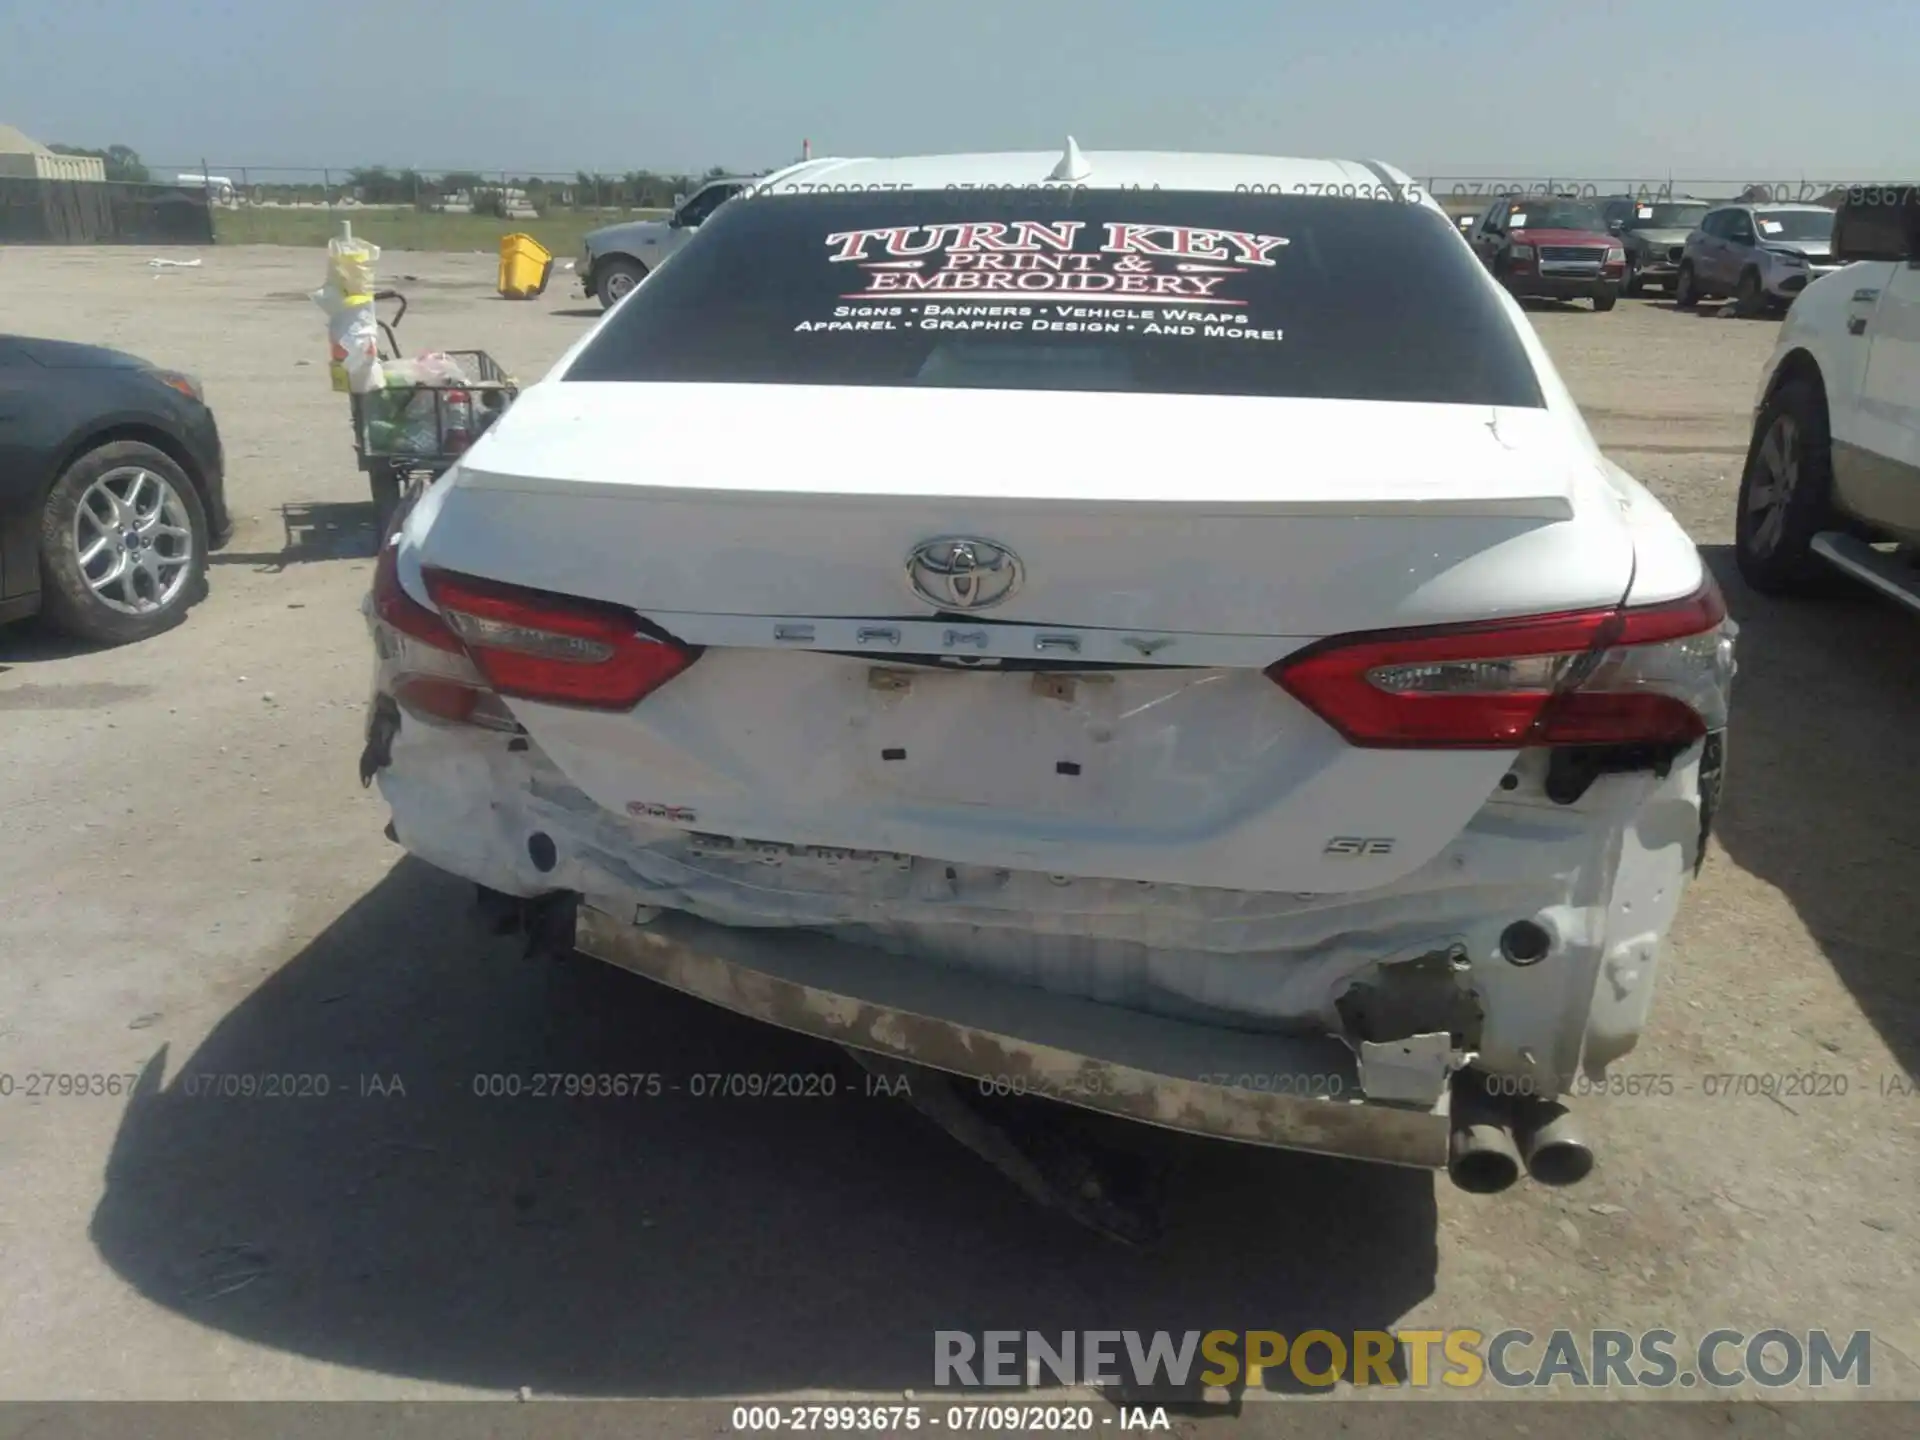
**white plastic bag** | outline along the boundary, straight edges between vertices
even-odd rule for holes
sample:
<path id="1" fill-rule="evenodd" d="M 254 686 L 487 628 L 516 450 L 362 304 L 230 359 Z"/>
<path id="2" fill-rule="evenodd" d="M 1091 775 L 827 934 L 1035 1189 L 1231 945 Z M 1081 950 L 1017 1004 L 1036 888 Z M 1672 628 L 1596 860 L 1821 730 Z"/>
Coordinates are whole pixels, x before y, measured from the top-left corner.
<path id="1" fill-rule="evenodd" d="M 310 296 L 328 317 L 331 376 L 334 390 L 366 393 L 383 387 L 382 369 L 378 354 L 380 334 L 373 296 L 375 267 L 380 249 L 366 241 L 334 239 L 328 245 L 329 264 L 327 282 Z"/>
<path id="2" fill-rule="evenodd" d="M 411 358 L 385 362 L 383 372 L 386 385 L 472 385 L 478 383 L 457 358 L 443 352 L 431 352 Z"/>

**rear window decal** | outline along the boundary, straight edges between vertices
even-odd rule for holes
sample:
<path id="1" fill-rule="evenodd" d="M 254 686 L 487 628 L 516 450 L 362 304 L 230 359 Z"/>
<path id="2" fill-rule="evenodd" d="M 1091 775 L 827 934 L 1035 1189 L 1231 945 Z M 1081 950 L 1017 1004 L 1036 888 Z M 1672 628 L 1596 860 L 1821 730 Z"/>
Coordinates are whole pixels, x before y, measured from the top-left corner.
<path id="1" fill-rule="evenodd" d="M 857 301 L 882 297 L 961 293 L 992 302 L 1063 294 L 1100 303 L 1192 304 L 1239 308 L 1248 302 L 1222 290 L 1232 277 L 1278 264 L 1274 254 L 1289 243 L 1287 237 L 1208 227 L 1112 221 L 1095 225 L 1079 220 L 1042 221 L 1014 220 L 907 225 L 833 232 L 825 237 L 831 263 L 858 267 L 865 287 L 842 293 L 841 299 Z"/>
<path id="2" fill-rule="evenodd" d="M 971 190 L 789 195 L 720 209 L 701 233 L 604 322 L 561 377 L 568 381 L 897 387 L 1317 398 L 1535 407 L 1544 403 L 1529 353 L 1474 257 L 1437 207 L 1341 197 L 1127 189 L 1064 192 Z M 1537 203 L 1511 206 L 1544 220 Z"/>
<path id="3" fill-rule="evenodd" d="M 911 310 L 904 306 L 842 305 L 835 307 L 832 319 L 798 321 L 792 328 L 795 333 L 904 330 L 1045 334 L 1096 334 L 1222 338 L 1279 342 L 1284 338 L 1283 328 L 1255 326 L 1240 313 L 1169 308 L 1160 310 L 1074 304 L 1010 305 L 1003 303 L 945 304 L 927 300 Z"/>
<path id="4" fill-rule="evenodd" d="M 1784 227 L 1781 221 L 1762 218 L 1759 222 L 1761 228 L 1766 234 L 1780 234 Z"/>

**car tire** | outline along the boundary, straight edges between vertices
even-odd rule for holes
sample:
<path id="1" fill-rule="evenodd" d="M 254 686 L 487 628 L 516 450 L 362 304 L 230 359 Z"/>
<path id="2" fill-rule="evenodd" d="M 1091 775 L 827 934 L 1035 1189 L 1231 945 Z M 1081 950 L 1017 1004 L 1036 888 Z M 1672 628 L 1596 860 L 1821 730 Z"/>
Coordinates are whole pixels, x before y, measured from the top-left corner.
<path id="1" fill-rule="evenodd" d="M 1595 291 L 1592 297 L 1592 305 L 1595 313 L 1603 313 L 1614 309 L 1617 302 L 1617 294 L 1611 290 Z"/>
<path id="2" fill-rule="evenodd" d="M 609 309 L 645 278 L 648 270 L 640 262 L 622 257 L 613 257 L 601 261 L 595 272 L 595 293 L 603 309 Z"/>
<path id="3" fill-rule="evenodd" d="M 42 612 L 54 627 L 78 639 L 99 644 L 120 644 L 140 640 L 174 626 L 205 592 L 209 529 L 199 492 L 180 466 L 162 451 L 139 441 L 112 441 L 87 452 L 71 463 L 50 489 L 42 510 L 39 540 Z"/>
<path id="4" fill-rule="evenodd" d="M 1747 583 L 1762 594 L 1777 595 L 1815 592 L 1829 588 L 1833 574 L 1810 550 L 1814 536 L 1831 526 L 1831 444 L 1825 396 L 1816 381 L 1800 377 L 1783 384 L 1766 403 L 1757 419 L 1739 489 L 1735 537 L 1736 564 Z"/>
<path id="5" fill-rule="evenodd" d="M 1765 295 L 1758 270 L 1751 268 L 1742 271 L 1734 296 L 1737 313 L 1745 318 L 1761 314 L 1765 308 Z"/>
<path id="6" fill-rule="evenodd" d="M 1697 305 L 1700 295 L 1696 288 L 1693 269 L 1690 264 L 1682 263 L 1676 276 L 1672 291 L 1675 307 L 1682 310 L 1691 310 Z"/>

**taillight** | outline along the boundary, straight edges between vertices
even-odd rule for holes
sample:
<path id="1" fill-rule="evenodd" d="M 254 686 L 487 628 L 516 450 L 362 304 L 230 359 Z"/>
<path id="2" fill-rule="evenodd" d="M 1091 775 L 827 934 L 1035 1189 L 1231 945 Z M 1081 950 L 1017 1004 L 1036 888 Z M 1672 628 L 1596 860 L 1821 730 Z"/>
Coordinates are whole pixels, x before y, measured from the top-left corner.
<path id="1" fill-rule="evenodd" d="M 372 591 L 375 610 L 379 618 L 396 630 L 433 648 L 458 654 L 462 647 L 459 639 L 439 616 L 413 599 L 400 584 L 397 571 L 397 546 L 389 544 L 382 546 L 376 562 Z"/>
<path id="2" fill-rule="evenodd" d="M 666 637 L 646 633 L 638 616 L 617 605 L 548 593 L 430 568 L 423 572 L 427 587 L 447 624 L 495 690 L 506 696 L 595 709 L 626 710 L 685 670 L 702 652 Z"/>
<path id="3" fill-rule="evenodd" d="M 1268 668 L 1268 676 L 1358 747 L 1503 749 L 1547 745 L 1686 744 L 1725 724 L 1733 632 L 1718 590 L 1710 578 L 1693 596 L 1664 604 L 1332 637 Z"/>

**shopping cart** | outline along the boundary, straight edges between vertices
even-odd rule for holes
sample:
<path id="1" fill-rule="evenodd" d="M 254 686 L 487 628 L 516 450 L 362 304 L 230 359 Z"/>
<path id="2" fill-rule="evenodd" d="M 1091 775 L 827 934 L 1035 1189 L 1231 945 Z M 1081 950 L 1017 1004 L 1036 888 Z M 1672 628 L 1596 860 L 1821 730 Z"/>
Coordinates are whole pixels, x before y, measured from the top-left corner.
<path id="1" fill-rule="evenodd" d="M 404 511 L 432 480 L 445 473 L 501 415 L 519 392 L 516 382 L 483 350 L 444 351 L 445 361 L 436 360 L 438 374 L 349 395 L 358 467 L 367 475 L 381 535 L 387 535 Z M 407 299 L 397 290 L 379 290 L 374 302 L 398 304 L 391 318 L 380 317 L 382 363 L 402 359 L 396 331 L 407 310 Z"/>

